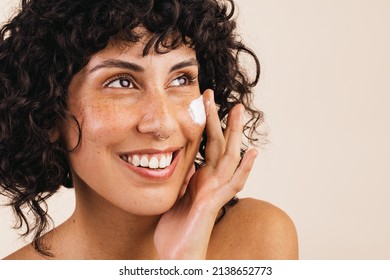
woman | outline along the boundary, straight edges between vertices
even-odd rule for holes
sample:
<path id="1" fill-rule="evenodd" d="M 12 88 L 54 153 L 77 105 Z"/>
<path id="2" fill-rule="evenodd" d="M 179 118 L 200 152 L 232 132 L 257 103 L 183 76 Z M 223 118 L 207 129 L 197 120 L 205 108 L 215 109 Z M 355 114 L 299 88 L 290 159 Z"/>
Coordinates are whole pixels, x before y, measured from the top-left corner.
<path id="1" fill-rule="evenodd" d="M 252 107 L 252 89 L 258 81 L 259 67 L 257 57 L 235 36 L 234 5 L 232 1 L 199 0 L 177 1 L 152 1 L 33 0 L 22 2 L 22 9 L 1 31 L 0 63 L 1 71 L 1 143 L 0 186 L 8 197 L 21 225 L 27 225 L 26 235 L 33 234 L 33 242 L 7 257 L 7 259 L 282 259 L 297 258 L 297 242 L 294 226 L 286 214 L 268 203 L 251 199 L 236 200 L 235 196 L 243 187 L 257 155 L 257 149 L 247 149 L 242 143 L 243 130 L 250 144 L 255 141 L 256 129 L 262 120 L 262 113 Z M 76 210 L 66 222 L 51 231 L 44 201 L 61 187 L 75 188 Z M 239 54 L 248 54 L 256 63 L 256 77 L 251 80 L 239 63 Z M 35 217 L 31 222 L 21 208 L 27 205 Z M 250 121 L 244 121 L 245 111 Z"/>

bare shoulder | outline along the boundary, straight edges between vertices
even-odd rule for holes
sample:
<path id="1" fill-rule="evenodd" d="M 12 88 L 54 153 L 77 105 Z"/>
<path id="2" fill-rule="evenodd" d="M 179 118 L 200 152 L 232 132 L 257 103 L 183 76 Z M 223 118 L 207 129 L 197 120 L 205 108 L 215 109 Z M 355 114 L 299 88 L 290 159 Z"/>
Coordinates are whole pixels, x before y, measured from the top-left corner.
<path id="1" fill-rule="evenodd" d="M 244 199 L 240 199 L 238 203 L 228 210 L 226 214 L 215 227 L 211 236 L 208 257 L 211 259 L 298 259 L 298 243 L 296 229 L 290 217 L 283 211 L 279 208 L 267 202 L 249 198 Z"/>
<path id="2" fill-rule="evenodd" d="M 37 253 L 34 249 L 31 244 L 29 244 L 23 247 L 11 254 L 4 258 L 4 260 L 40 260 L 45 259 L 44 257 Z"/>

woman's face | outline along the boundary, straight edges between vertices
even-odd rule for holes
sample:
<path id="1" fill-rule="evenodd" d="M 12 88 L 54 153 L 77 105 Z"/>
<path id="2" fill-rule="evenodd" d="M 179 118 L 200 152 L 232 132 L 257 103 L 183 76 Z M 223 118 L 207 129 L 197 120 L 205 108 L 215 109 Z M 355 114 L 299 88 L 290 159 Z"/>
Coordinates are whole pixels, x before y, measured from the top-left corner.
<path id="1" fill-rule="evenodd" d="M 144 41 L 124 44 L 114 43 L 92 57 L 88 64 L 74 76 L 70 84 L 68 94 L 68 109 L 77 119 L 81 127 L 81 141 L 77 148 L 68 154 L 76 189 L 86 189 L 125 211 L 139 215 L 150 215 L 163 213 L 169 209 L 176 200 L 184 181 L 197 153 L 204 125 L 194 123 L 189 113 L 189 104 L 200 96 L 198 81 L 198 65 L 194 50 L 184 46 L 164 54 L 151 53 L 143 58 Z M 77 146 L 79 134 L 75 121 L 69 118 L 62 127 L 61 135 L 69 151 Z"/>

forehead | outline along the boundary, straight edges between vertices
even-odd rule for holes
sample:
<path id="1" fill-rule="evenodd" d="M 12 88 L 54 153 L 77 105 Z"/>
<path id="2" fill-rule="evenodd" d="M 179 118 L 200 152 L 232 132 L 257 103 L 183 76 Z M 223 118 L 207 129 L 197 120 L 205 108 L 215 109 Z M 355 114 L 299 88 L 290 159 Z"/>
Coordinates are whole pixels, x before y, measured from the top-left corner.
<path id="1" fill-rule="evenodd" d="M 116 59 L 132 62 L 143 65 L 154 63 L 173 64 L 183 60 L 194 59 L 196 60 L 196 51 L 184 44 L 175 49 L 170 50 L 168 49 L 161 53 L 157 53 L 152 47 L 146 55 L 144 55 L 144 51 L 145 47 L 149 40 L 149 36 L 146 35 L 142 37 L 136 42 L 127 42 L 115 40 L 110 41 L 110 42 L 106 48 L 93 55 L 85 68 L 92 69 L 100 63 L 107 60 Z"/>

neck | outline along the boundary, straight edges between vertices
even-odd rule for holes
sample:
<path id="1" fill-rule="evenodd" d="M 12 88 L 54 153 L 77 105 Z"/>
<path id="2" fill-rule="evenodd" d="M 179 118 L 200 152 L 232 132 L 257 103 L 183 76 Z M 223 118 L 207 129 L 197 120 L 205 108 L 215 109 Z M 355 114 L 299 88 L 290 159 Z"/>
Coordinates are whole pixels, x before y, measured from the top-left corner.
<path id="1" fill-rule="evenodd" d="M 151 259 L 158 258 L 154 247 L 153 236 L 160 216 L 138 216 L 130 214 L 116 207 L 93 191 L 88 188 L 76 188 L 76 207 L 72 216 L 62 225 L 53 231 L 53 252 L 57 258 L 64 259 Z"/>

